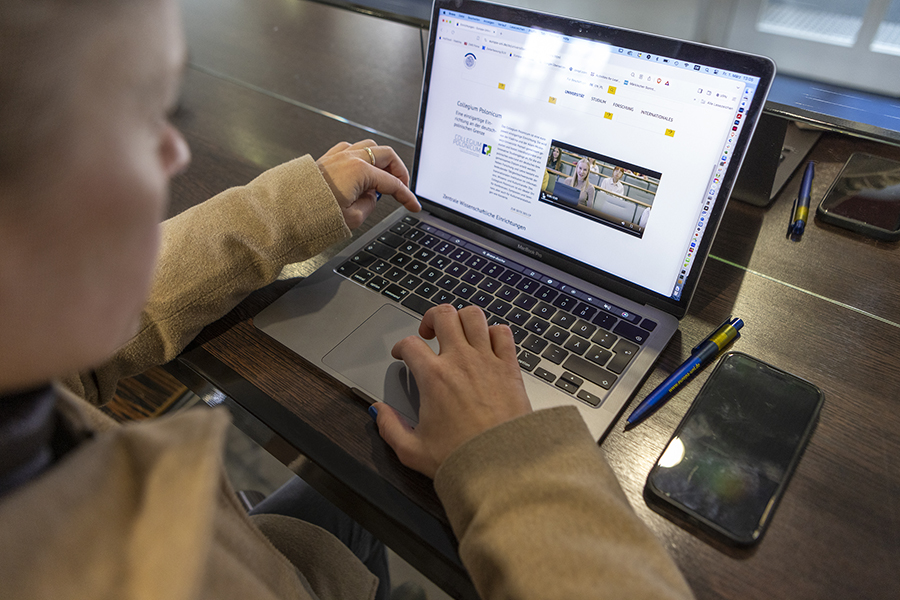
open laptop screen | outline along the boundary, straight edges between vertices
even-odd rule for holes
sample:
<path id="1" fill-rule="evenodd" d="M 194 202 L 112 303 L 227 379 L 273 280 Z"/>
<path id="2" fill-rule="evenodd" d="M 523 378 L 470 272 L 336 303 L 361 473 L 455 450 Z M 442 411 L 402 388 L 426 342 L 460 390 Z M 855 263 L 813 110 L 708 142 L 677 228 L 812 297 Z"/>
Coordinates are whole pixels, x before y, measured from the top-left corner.
<path id="1" fill-rule="evenodd" d="M 683 315 L 775 69 L 769 60 L 691 43 L 476 1 L 437 0 L 434 10 L 413 180 L 414 190 L 432 208 L 432 204 L 479 222 L 509 245 L 546 259 L 577 260 L 577 274 L 593 273 L 598 284 L 629 290 L 641 300 Z M 570 271 L 571 265 L 554 264 Z"/>

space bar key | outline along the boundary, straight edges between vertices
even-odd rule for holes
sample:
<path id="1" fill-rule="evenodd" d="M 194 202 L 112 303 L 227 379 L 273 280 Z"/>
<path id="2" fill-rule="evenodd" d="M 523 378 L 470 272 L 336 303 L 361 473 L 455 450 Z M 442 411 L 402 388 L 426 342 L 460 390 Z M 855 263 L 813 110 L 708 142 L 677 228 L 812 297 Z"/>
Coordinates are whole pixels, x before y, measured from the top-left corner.
<path id="1" fill-rule="evenodd" d="M 617 376 L 595 364 L 577 356 L 572 355 L 563 363 L 563 367 L 605 389 L 609 389 L 615 383 Z"/>
<path id="2" fill-rule="evenodd" d="M 415 294 L 410 294 L 400 303 L 404 306 L 413 310 L 419 314 L 424 316 L 425 312 L 436 305 L 432 302 Z"/>

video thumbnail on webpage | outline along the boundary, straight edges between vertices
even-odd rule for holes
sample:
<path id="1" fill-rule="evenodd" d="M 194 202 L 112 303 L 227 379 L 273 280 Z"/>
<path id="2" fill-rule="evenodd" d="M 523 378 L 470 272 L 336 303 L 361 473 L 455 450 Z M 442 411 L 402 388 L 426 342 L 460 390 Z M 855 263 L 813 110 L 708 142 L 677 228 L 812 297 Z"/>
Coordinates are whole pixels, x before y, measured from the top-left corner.
<path id="1" fill-rule="evenodd" d="M 554 139 L 549 150 L 539 197 L 540 201 L 635 236 L 641 238 L 650 220 L 652 207 L 662 175 L 657 172 Z"/>

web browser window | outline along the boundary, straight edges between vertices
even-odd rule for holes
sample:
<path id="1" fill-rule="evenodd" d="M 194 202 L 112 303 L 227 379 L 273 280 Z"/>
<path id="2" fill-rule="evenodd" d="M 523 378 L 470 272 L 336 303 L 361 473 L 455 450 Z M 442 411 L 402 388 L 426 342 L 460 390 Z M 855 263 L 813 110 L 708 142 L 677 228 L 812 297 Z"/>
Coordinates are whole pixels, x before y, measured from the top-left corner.
<path id="1" fill-rule="evenodd" d="M 693 264 L 692 257 L 706 231 L 707 217 L 719 198 L 718 192 L 747 108 L 759 82 L 756 77 L 629 48 L 442 9 L 439 15 L 427 106 L 423 119 L 415 191 L 422 197 L 677 301 Z"/>

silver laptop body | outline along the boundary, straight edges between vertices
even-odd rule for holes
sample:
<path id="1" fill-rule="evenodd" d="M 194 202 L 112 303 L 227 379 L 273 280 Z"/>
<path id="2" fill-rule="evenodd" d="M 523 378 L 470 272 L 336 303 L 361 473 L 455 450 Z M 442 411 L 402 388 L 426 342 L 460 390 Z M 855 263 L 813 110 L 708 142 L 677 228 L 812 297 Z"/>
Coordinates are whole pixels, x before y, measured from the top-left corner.
<path id="1" fill-rule="evenodd" d="M 388 402 L 415 424 L 418 405 L 417 383 L 389 351 L 398 340 L 417 333 L 421 313 L 438 302 L 481 305 L 492 323 L 508 323 L 515 332 L 526 386 L 534 408 L 576 405 L 595 438 L 602 438 L 643 381 L 685 314 L 774 74 L 774 66 L 768 59 L 703 45 L 474 0 L 436 0 L 433 11 L 411 186 L 425 209 L 413 215 L 401 208 L 255 317 L 255 326 L 366 398 Z M 572 176 L 583 197 L 577 204 L 553 195 L 553 185 Z"/>

